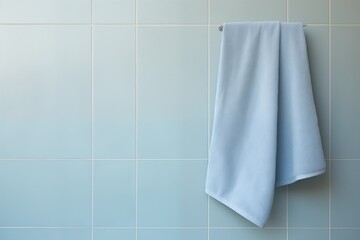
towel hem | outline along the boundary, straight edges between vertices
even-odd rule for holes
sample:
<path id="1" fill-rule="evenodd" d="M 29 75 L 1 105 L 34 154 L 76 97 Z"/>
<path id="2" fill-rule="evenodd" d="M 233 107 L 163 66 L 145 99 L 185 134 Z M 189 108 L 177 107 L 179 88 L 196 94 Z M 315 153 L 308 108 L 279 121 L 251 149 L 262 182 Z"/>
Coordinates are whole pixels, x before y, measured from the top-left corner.
<path id="1" fill-rule="evenodd" d="M 276 187 L 280 187 L 286 185 L 288 185 L 300 180 L 312 177 L 325 173 L 326 169 L 327 168 L 325 168 L 318 171 L 313 172 L 304 174 L 300 174 L 286 180 L 280 182 L 276 184 Z"/>
<path id="2" fill-rule="evenodd" d="M 206 188 L 206 193 L 210 196 L 228 207 L 242 216 L 251 222 L 259 227 L 264 228 L 264 226 L 265 224 L 249 214 L 245 211 L 239 208 L 234 205 L 229 201 L 218 195 L 213 193 L 207 189 Z"/>

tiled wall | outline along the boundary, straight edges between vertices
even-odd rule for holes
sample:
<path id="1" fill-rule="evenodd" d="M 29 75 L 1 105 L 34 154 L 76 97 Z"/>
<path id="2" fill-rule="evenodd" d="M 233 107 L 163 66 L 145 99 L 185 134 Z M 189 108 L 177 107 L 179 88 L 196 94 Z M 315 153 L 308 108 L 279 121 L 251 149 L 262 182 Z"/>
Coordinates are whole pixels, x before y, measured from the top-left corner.
<path id="1" fill-rule="evenodd" d="M 360 106 L 360 0 L 354 0 L 153 0 L 0 0 L 0 240 L 218 240 L 306 240 L 360 240 Z M 315 98 L 328 165 L 327 174 L 278 189 L 271 218 L 265 229 L 259 229 L 240 216 L 205 195 L 204 188 L 219 52 L 221 34 L 217 28 L 225 21 L 261 21 L 265 20 L 300 21 L 305 22 Z"/>

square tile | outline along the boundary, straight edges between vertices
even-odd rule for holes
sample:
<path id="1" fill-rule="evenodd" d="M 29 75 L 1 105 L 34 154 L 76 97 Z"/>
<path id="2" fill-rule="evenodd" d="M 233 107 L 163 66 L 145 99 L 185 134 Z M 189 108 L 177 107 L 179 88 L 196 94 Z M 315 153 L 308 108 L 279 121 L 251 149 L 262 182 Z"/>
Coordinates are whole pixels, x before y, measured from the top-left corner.
<path id="1" fill-rule="evenodd" d="M 135 31 L 134 27 L 108 26 L 94 26 L 94 71 L 93 88 L 94 96 L 93 102 L 94 104 L 94 158 L 135 158 Z"/>
<path id="2" fill-rule="evenodd" d="M 289 235 L 288 240 L 305 240 L 303 239 L 310 240 L 328 240 L 329 238 L 329 230 L 327 229 L 289 229 Z"/>
<path id="3" fill-rule="evenodd" d="M 319 0 L 315 1 L 307 0 L 289 0 L 289 19 L 290 21 L 294 21 L 306 23 L 319 24 L 324 24 L 328 23 L 329 19 L 329 0 Z"/>
<path id="4" fill-rule="evenodd" d="M 210 203 L 210 207 L 209 218 L 211 227 L 246 227 L 258 227 L 231 209 L 219 202 L 211 198 Z M 266 227 L 286 227 L 286 199 L 287 191 L 286 187 L 281 187 L 276 189 L 275 196 L 272 208 L 272 212 L 265 226 Z"/>
<path id="5" fill-rule="evenodd" d="M 332 2 L 332 23 L 360 23 L 360 13 L 359 15 L 360 9 L 360 1 L 356 0 L 331 0 Z"/>
<path id="6" fill-rule="evenodd" d="M 154 1 L 150 0 L 137 0 L 137 13 L 139 23 L 157 24 L 161 23 L 162 24 L 203 24 L 207 23 L 207 0 L 195 0 L 197 1 L 189 0 L 158 0 Z"/>
<path id="7" fill-rule="evenodd" d="M 131 0 L 93 0 L 93 22 L 96 23 L 135 23 L 135 1 Z"/>
<path id="8" fill-rule="evenodd" d="M 2 228 L 4 229 L 0 229 L 0 239 L 7 240 L 20 240 L 18 239 L 25 240 L 91 240 L 91 228 L 85 229 L 36 229 L 32 228 L 28 229 L 6 229 Z"/>
<path id="9" fill-rule="evenodd" d="M 138 162 L 138 227 L 203 227 L 207 226 L 207 196 L 204 190 L 207 161 L 177 160 L 146 160 Z"/>
<path id="10" fill-rule="evenodd" d="M 360 227 L 360 208 L 358 208 L 358 204 L 360 201 L 360 188 L 356 186 L 360 181 L 359 170 L 360 172 L 360 161 L 354 160 L 355 161 L 347 160 L 332 160 L 331 175 L 331 217 L 332 227 Z"/>
<path id="11" fill-rule="evenodd" d="M 141 229 L 139 230 L 138 231 L 138 240 L 191 240 L 208 240 L 207 233 L 207 229 Z"/>
<path id="12" fill-rule="evenodd" d="M 12 161 L 0 161 L 0 190 L 1 194 L 0 211 L 0 227 L 84 227 L 91 226 L 91 161 L 83 160 L 48 161 L 46 160 L 14 160 Z"/>
<path id="13" fill-rule="evenodd" d="M 138 157 L 143 158 L 207 158 L 207 27 L 139 27 L 138 32 L 138 113 Z"/>
<path id="14" fill-rule="evenodd" d="M 328 173 L 316 177 L 302 180 L 290 185 L 289 185 L 288 208 L 288 221 L 289 227 L 328 227 L 329 221 L 329 191 L 328 180 L 329 176 Z"/>
<path id="15" fill-rule="evenodd" d="M 286 240 L 286 230 L 268 229 L 255 228 L 253 229 L 211 229 L 210 232 L 210 239 L 213 240 L 244 240 L 242 239 L 251 240 Z"/>
<path id="16" fill-rule="evenodd" d="M 271 1 L 265 0 L 251 0 L 253 1 L 245 0 L 211 0 L 211 23 L 216 24 L 221 24 L 225 22 L 234 22 L 241 21 L 245 22 L 252 21 L 286 21 L 286 0 L 275 0 Z"/>
<path id="17" fill-rule="evenodd" d="M 0 113 L 1 117 L 0 122 L 0 158 L 91 158 L 91 32 L 89 26 L 13 26 L 7 25 L 0 27 Z"/>
<path id="18" fill-rule="evenodd" d="M 306 38 L 309 63 L 313 91 L 315 103 L 318 119 L 324 153 L 325 157 L 328 158 L 330 153 L 329 152 L 329 32 L 327 27 L 317 27 L 305 26 L 304 30 Z"/>
<path id="19" fill-rule="evenodd" d="M 345 240 L 343 239 L 350 240 L 358 240 L 360 235 L 360 229 L 332 229 L 331 232 L 331 239 L 334 240 Z"/>
<path id="20" fill-rule="evenodd" d="M 94 186 L 93 184 L 94 192 L 94 225 L 97 227 L 135 227 L 136 204 L 135 181 L 136 183 L 135 174 L 135 161 L 95 161 L 94 166 Z"/>
<path id="21" fill-rule="evenodd" d="M 54 0 L 38 0 L 34 1 L 22 0 L 2 0 L 0 3 L 0 22 L 3 23 L 90 23 L 91 19 L 91 0 L 60 0 L 62 1 Z"/>
<path id="22" fill-rule="evenodd" d="M 94 233 L 93 240 L 136 240 L 136 230 L 134 229 L 102 229 L 96 228 L 95 230 L 94 228 Z"/>
<path id="23" fill-rule="evenodd" d="M 360 27 L 333 27 L 332 36 L 332 117 L 332 124 L 331 128 L 332 134 L 332 157 L 337 159 L 360 158 L 360 125 L 358 124 L 360 121 L 360 108 L 356 107 L 358 102 L 360 101 L 360 83 L 359 79 L 360 71 L 359 65 L 360 59 Z"/>

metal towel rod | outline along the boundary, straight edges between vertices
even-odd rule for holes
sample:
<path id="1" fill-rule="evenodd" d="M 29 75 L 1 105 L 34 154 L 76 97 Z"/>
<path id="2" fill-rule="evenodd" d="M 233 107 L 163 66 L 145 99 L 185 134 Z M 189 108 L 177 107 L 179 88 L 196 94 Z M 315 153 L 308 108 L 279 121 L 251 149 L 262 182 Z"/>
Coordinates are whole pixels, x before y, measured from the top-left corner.
<path id="1" fill-rule="evenodd" d="M 219 31 L 221 31 L 222 33 L 223 29 L 223 25 L 220 25 L 219 27 Z M 303 27 L 306 27 L 308 25 L 304 24 Z"/>

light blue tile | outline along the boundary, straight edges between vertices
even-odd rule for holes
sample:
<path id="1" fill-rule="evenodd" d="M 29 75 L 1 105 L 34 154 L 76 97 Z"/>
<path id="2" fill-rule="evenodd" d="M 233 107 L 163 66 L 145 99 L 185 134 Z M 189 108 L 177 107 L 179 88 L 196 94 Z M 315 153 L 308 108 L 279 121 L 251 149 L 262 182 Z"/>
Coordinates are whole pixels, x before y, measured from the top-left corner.
<path id="1" fill-rule="evenodd" d="M 322 143 L 325 157 L 329 157 L 329 36 L 328 34 L 329 32 L 327 27 L 314 27 L 308 26 L 304 28 L 307 44 L 307 49 L 309 61 L 312 84 L 314 97 L 316 108 L 319 124 L 320 131 L 322 139 Z"/>
<path id="2" fill-rule="evenodd" d="M 288 221 L 289 227 L 328 227 L 329 221 L 329 207 L 328 174 L 324 174 L 320 176 L 299 181 L 289 186 L 288 207 Z"/>
<path id="3" fill-rule="evenodd" d="M 140 158 L 207 158 L 207 27 L 140 27 L 138 31 L 138 88 L 139 98 L 138 103 L 139 107 L 138 128 L 138 153 Z"/>
<path id="4" fill-rule="evenodd" d="M 94 154 L 95 158 L 135 158 L 135 31 L 133 27 L 105 26 L 95 26 L 94 31 L 94 101 Z"/>
<path id="5" fill-rule="evenodd" d="M 269 21 L 273 20 L 286 21 L 286 0 L 275 0 L 271 1 L 265 0 L 251 0 L 253 1 L 245 0 L 211 0 L 211 23 L 217 24 L 221 24 L 224 22 L 231 22 L 242 21 L 246 22 L 251 21 Z"/>
<path id="6" fill-rule="evenodd" d="M 267 229 L 256 228 L 252 229 L 211 229 L 210 232 L 210 239 L 213 240 L 244 240 L 242 239 L 251 240 L 286 240 L 286 232 L 285 230 Z"/>
<path id="7" fill-rule="evenodd" d="M 360 181 L 360 161 L 344 160 L 332 160 L 331 175 L 331 217 L 332 227 L 360 227 L 360 210 L 359 206 L 360 198 L 360 188 L 357 186 Z"/>
<path id="8" fill-rule="evenodd" d="M 96 161 L 94 164 L 94 225 L 97 227 L 135 227 L 136 202 L 135 183 L 135 162 L 130 160 L 131 161 Z"/>
<path id="9" fill-rule="evenodd" d="M 71 23 L 89 23 L 91 20 L 91 0 L 60 0 L 62 1 L 54 0 L 38 0 L 34 1 L 22 0 L 2 0 L 0 3 L 0 22 L 7 23 Z"/>
<path id="10" fill-rule="evenodd" d="M 329 238 L 329 230 L 327 229 L 289 229 L 289 235 L 288 240 L 328 240 Z M 342 239 L 346 239 L 348 238 L 344 238 Z"/>
<path id="11" fill-rule="evenodd" d="M 359 65 L 360 59 L 360 27 L 333 27 L 332 36 L 332 124 L 331 128 L 332 134 L 332 157 L 337 159 L 344 158 L 360 158 L 360 108 L 356 107 L 358 102 L 360 101 L 360 83 L 359 79 L 360 71 Z"/>
<path id="12" fill-rule="evenodd" d="M 258 227 L 231 209 L 217 201 L 211 198 L 210 203 L 210 207 L 209 218 L 211 227 Z M 272 212 L 267 223 L 265 227 L 286 227 L 286 187 L 281 187 L 276 190 L 275 197 L 272 209 Z"/>
<path id="13" fill-rule="evenodd" d="M 331 232 L 331 240 L 358 240 L 360 236 L 360 229 L 332 229 Z"/>
<path id="14" fill-rule="evenodd" d="M 133 227 L 133 229 L 94 229 L 94 236 L 93 240 L 136 240 L 136 231 Z"/>
<path id="15" fill-rule="evenodd" d="M 329 11 L 329 1 L 327 0 L 319 0 L 315 1 L 307 0 L 289 0 L 289 19 L 290 21 L 294 21 L 306 23 L 324 24 L 328 23 L 329 17 L 328 15 Z"/>
<path id="16" fill-rule="evenodd" d="M 14 160 L 12 161 L 0 161 L 0 190 L 1 194 L 0 211 L 0 226 L 5 227 L 61 227 L 68 226 L 72 227 L 87 226 L 91 226 L 91 161 L 83 160 L 68 160 L 60 161 L 34 160 L 30 161 L 26 160 Z"/>
<path id="17" fill-rule="evenodd" d="M 8 26 L 0 26 L 0 113 L 1 117 L 0 122 L 0 158 L 87 158 L 91 156 L 91 34 L 89 26 Z"/>
<path id="18" fill-rule="evenodd" d="M 207 0 L 195 0 L 197 1 L 189 0 L 159 0 L 155 1 L 147 0 L 137 0 L 137 14 L 139 23 L 163 23 L 182 24 L 203 24 L 207 23 Z"/>
<path id="19" fill-rule="evenodd" d="M 143 227 L 202 227 L 207 226 L 207 197 L 204 190 L 207 161 L 175 160 L 162 160 L 156 161 L 147 160 L 138 162 L 138 226 Z"/>
<path id="20" fill-rule="evenodd" d="M 131 0 L 93 0 L 93 22 L 96 23 L 135 23 L 135 1 Z"/>
<path id="21" fill-rule="evenodd" d="M 335 23 L 360 23 L 360 13 L 359 15 L 360 9 L 360 1 L 356 0 L 345 0 L 347 1 L 341 0 L 332 0 L 332 22 Z"/>
<path id="22" fill-rule="evenodd" d="M 207 229 L 141 229 L 139 230 L 138 231 L 138 240 L 207 240 Z"/>
<path id="23" fill-rule="evenodd" d="M 0 229 L 0 239 L 5 240 L 91 240 L 91 228 L 85 229 L 37 229 L 31 228 L 33 229 Z"/>

